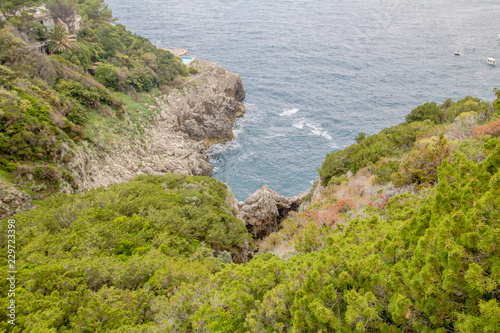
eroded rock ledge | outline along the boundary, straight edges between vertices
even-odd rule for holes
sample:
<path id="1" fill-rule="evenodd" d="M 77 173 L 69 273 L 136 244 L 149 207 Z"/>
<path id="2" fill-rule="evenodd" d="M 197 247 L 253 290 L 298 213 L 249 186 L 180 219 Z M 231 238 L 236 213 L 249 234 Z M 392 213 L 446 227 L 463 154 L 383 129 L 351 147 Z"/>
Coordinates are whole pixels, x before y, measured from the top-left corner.
<path id="1" fill-rule="evenodd" d="M 265 184 L 264 186 L 249 197 L 243 202 L 236 202 L 238 213 L 237 217 L 244 221 L 247 228 L 255 240 L 262 239 L 274 231 L 278 231 L 281 227 L 281 223 L 287 216 L 290 211 L 297 211 L 302 201 L 302 195 L 298 195 L 293 197 L 284 197 L 279 195 Z"/>
<path id="2" fill-rule="evenodd" d="M 230 72 L 219 64 L 196 59 L 190 66 L 196 68 L 199 73 L 182 87 L 156 99 L 161 110 L 153 122 L 146 130 L 146 140 L 117 145 L 111 152 L 98 152 L 86 146 L 78 147 L 72 167 L 80 175 L 77 180 L 80 191 L 131 180 L 135 176 L 141 174 L 161 175 L 167 173 L 194 175 L 212 175 L 212 169 L 206 150 L 211 144 L 232 140 L 234 136 L 232 128 L 236 117 L 245 113 L 245 106 L 239 101 L 245 97 L 245 93 L 240 75 Z"/>

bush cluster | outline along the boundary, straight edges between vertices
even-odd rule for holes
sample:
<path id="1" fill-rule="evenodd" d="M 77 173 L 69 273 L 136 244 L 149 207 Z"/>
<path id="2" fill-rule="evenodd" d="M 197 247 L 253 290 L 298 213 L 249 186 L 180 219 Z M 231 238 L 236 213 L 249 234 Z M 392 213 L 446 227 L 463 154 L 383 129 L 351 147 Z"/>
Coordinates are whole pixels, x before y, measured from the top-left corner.
<path id="1" fill-rule="evenodd" d="M 367 137 L 365 133 L 360 133 L 356 138 L 356 143 L 344 149 L 329 153 L 318 170 L 323 185 L 338 182 L 341 176 L 350 171 L 354 173 L 364 167 L 374 165 L 382 158 L 393 159 L 399 159 L 411 150 L 415 142 L 426 136 L 437 135 L 443 131 L 443 126 L 452 123 L 448 128 L 448 136 L 461 140 L 472 136 L 476 125 L 491 118 L 494 113 L 490 104 L 469 96 L 456 102 L 449 100 L 440 105 L 433 103 L 427 103 L 414 109 L 406 117 L 406 122 L 399 125 L 387 128 L 378 133 Z M 388 175 L 379 175 L 383 178 L 388 179 Z M 487 128 L 492 128 L 496 125 L 488 125 Z"/>
<path id="2" fill-rule="evenodd" d="M 2 324 L 2 328 L 12 332 L 23 331 L 40 332 L 53 329 L 76 330 L 112 330 L 124 326 L 152 322 L 154 314 L 151 309 L 156 297 L 175 293 L 182 284 L 205 281 L 226 264 L 241 260 L 240 250 L 245 246 L 252 247 L 252 240 L 242 221 L 237 219 L 226 204 L 226 185 L 212 178 L 168 175 L 164 176 L 140 176 L 128 183 L 90 191 L 79 195 L 58 195 L 39 203 L 38 207 L 23 215 L 15 215 L 16 222 L 19 276 L 17 326 Z M 26 166 L 25 171 L 41 177 L 57 178 L 57 170 L 49 166 L 42 168 Z M 4 229 L 4 236 L 0 236 L 1 247 L 7 247 L 7 233 Z M 111 315 L 112 320 L 102 320 L 101 315 Z M 61 308 L 62 301 L 73 305 Z M 1 267 L 7 264 L 4 258 Z"/>
<path id="3" fill-rule="evenodd" d="M 149 41 L 126 30 L 124 26 L 113 24 L 112 14 L 102 0 L 70 2 L 51 2 L 47 7 L 50 13 L 60 15 L 61 6 L 70 5 L 79 10 L 82 18 L 80 22 L 81 29 L 77 32 L 77 42 L 66 40 L 65 46 L 56 51 L 49 48 L 42 52 L 29 45 L 34 39 L 51 42 L 46 29 L 33 19 L 33 6 L 40 5 L 39 1 L 27 3 L 12 1 L 6 1 L 0 5 L 0 9 L 6 19 L 0 30 L 0 135 L 0 167 L 12 174 L 18 164 L 36 167 L 55 166 L 61 174 L 71 173 L 69 166 L 74 148 L 81 140 L 97 140 L 85 137 L 87 122 L 92 113 L 122 118 L 124 109 L 121 101 L 110 91 L 136 92 L 149 91 L 171 82 L 179 75 L 187 75 L 186 67 L 168 51 L 157 48 Z M 95 78 L 89 74 L 89 69 L 97 63 L 101 64 L 95 68 Z M 62 38 L 68 38 L 68 34 L 60 27 Z M 98 142 L 93 142 L 96 147 L 103 146 Z M 14 181 L 26 181 L 15 177 Z M 52 51 L 58 53 L 48 55 Z"/>
<path id="4" fill-rule="evenodd" d="M 429 119 L 421 122 L 404 123 L 400 125 L 384 129 L 381 133 L 364 138 L 357 143 L 338 151 L 327 154 L 326 158 L 318 170 L 322 182 L 325 186 L 332 178 L 341 176 L 349 171 L 355 173 L 362 168 L 375 163 L 381 158 L 400 157 L 406 152 L 410 150 L 418 135 L 429 131 L 434 125 Z"/>

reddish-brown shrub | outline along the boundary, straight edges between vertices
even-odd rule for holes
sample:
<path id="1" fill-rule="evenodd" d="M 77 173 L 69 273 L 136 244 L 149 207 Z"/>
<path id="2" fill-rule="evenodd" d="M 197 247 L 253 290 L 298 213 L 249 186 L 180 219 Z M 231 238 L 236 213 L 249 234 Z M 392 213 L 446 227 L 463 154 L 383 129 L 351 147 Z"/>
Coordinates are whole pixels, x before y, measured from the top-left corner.
<path id="1" fill-rule="evenodd" d="M 316 220 L 318 225 L 332 225 L 339 222 L 341 219 L 340 213 L 345 213 L 356 207 L 356 205 L 352 199 L 342 199 L 335 204 L 330 206 L 326 208 L 326 210 L 320 213 Z"/>
<path id="2" fill-rule="evenodd" d="M 485 135 L 489 135 L 492 137 L 500 137 L 500 120 L 498 120 L 494 122 L 493 123 L 480 126 L 477 127 L 472 135 L 476 138 L 478 138 Z"/>
<path id="3" fill-rule="evenodd" d="M 379 194 L 374 202 L 369 203 L 369 206 L 377 208 L 379 210 L 380 210 L 384 209 L 389 200 L 389 197 L 385 195 Z"/>

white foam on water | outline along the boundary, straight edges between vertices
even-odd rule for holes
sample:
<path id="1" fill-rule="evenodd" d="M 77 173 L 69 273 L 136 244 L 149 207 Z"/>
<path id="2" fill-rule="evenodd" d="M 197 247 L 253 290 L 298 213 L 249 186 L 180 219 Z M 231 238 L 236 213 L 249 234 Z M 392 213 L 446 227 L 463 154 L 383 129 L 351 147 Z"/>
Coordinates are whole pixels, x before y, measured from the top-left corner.
<path id="1" fill-rule="evenodd" d="M 323 128 L 322 127 L 303 120 L 300 121 L 300 122 L 292 124 L 292 126 L 298 129 L 304 129 L 304 127 L 307 127 L 312 130 L 310 131 L 309 135 L 320 136 L 326 139 L 327 140 L 332 141 L 332 137 L 329 135 L 327 131 L 323 130 Z"/>
<path id="2" fill-rule="evenodd" d="M 321 134 L 321 136 L 330 141 L 332 140 L 332 137 L 325 131 L 324 130 Z"/>
<path id="3" fill-rule="evenodd" d="M 236 140 L 240 135 L 240 134 L 244 132 L 244 127 L 245 127 L 243 123 L 242 122 L 238 122 L 238 119 L 235 123 L 235 126 L 233 128 L 233 133 Z"/>
<path id="4" fill-rule="evenodd" d="M 271 128 L 269 130 L 269 134 L 264 137 L 265 139 L 269 139 L 277 137 L 282 137 L 286 136 L 286 129 L 281 128 L 279 127 L 271 126 Z"/>
<path id="5" fill-rule="evenodd" d="M 286 134 L 277 132 L 275 132 L 275 133 L 267 135 L 263 138 L 268 139 L 270 139 L 278 137 L 282 137 L 286 136 Z"/>
<path id="6" fill-rule="evenodd" d="M 299 129 L 303 129 L 304 127 L 304 123 L 306 122 L 302 121 L 299 121 L 301 122 L 295 123 L 292 125 L 293 127 Z"/>
<path id="7" fill-rule="evenodd" d="M 278 115 L 283 116 L 289 116 L 294 114 L 298 112 L 300 110 L 296 108 L 292 108 L 294 109 L 283 109 L 283 111 Z"/>
<path id="8" fill-rule="evenodd" d="M 239 162 L 240 161 L 244 161 L 250 159 L 251 159 L 254 154 L 253 152 L 249 153 L 245 153 L 238 157 Z"/>

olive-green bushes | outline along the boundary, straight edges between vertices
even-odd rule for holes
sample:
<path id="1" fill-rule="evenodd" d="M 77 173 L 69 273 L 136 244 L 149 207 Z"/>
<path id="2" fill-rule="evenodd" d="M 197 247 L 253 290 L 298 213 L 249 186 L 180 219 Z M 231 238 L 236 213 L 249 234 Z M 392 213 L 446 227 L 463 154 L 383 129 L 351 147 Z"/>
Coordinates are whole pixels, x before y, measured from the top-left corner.
<path id="1" fill-rule="evenodd" d="M 419 121 L 429 120 L 436 124 L 441 122 L 444 114 L 443 110 L 434 102 L 426 103 L 412 110 L 405 118 L 406 122 L 409 123 Z"/>
<path id="2" fill-rule="evenodd" d="M 484 157 L 476 162 L 468 158 L 461 144 L 448 153 L 446 140 L 443 136 L 425 139 L 415 146 L 408 156 L 426 151 L 423 161 L 431 159 L 433 186 L 423 195 L 404 194 L 395 196 L 379 208 L 365 209 L 363 214 L 343 215 L 357 208 L 354 201 L 337 199 L 328 191 L 323 193 L 323 208 L 314 205 L 284 221 L 284 240 L 294 238 L 297 248 L 286 260 L 268 253 L 258 255 L 244 265 L 232 264 L 224 251 L 230 252 L 237 259 L 239 249 L 251 241 L 243 223 L 235 218 L 226 200 L 226 185 L 208 177 L 166 176 L 139 176 L 129 183 L 116 185 L 78 195 L 58 195 L 42 202 L 30 212 L 13 216 L 16 221 L 17 275 L 16 303 L 18 307 L 16 326 L 7 325 L 3 314 L 1 327 L 8 332 L 76 331 L 257 332 L 444 332 L 451 331 L 476 332 L 495 331 L 499 324 L 500 251 L 497 245 L 500 241 L 500 138 L 485 139 L 482 149 Z M 7 248 L 6 225 L 4 220 L 0 227 L 0 245 Z M 441 150 L 451 155 L 437 166 L 436 152 Z M 3 304 L 7 304 L 5 280 L 0 290 Z M 5 270 L 6 258 L 0 259 Z"/>
<path id="3" fill-rule="evenodd" d="M 361 168 L 376 164 L 381 158 L 398 159 L 411 150 L 415 142 L 426 136 L 437 135 L 443 131 L 442 127 L 446 126 L 446 135 L 451 141 L 460 140 L 472 137 L 476 126 L 488 121 L 496 113 L 490 103 L 483 102 L 479 99 L 469 96 L 456 102 L 449 100 L 440 105 L 433 103 L 427 103 L 414 109 L 406 117 L 406 123 L 384 129 L 379 133 L 367 137 L 363 132 L 356 137 L 356 143 L 342 150 L 328 153 L 322 165 L 318 170 L 322 182 L 325 186 L 331 179 L 336 180 L 341 176 L 349 171 L 355 173 Z M 389 179 L 386 174 L 385 179 Z"/>
<path id="4" fill-rule="evenodd" d="M 87 119 L 90 113 L 98 111 L 102 106 L 112 108 L 119 114 L 122 109 L 122 102 L 111 94 L 109 90 L 94 80 L 74 63 L 63 57 L 74 50 L 62 51 L 60 55 L 48 56 L 29 46 L 19 38 L 18 33 L 10 25 L 0 30 L 0 40 L 3 46 L 0 51 L 0 77 L 0 167 L 11 173 L 11 179 L 35 197 L 40 198 L 60 190 L 59 185 L 62 181 L 75 188 L 74 177 L 68 167 L 76 144 L 85 138 L 84 132 Z M 43 169 L 57 168 L 60 179 L 52 179 L 27 172 L 38 167 Z"/>
<path id="5" fill-rule="evenodd" d="M 332 177 L 337 177 L 342 175 L 349 171 L 354 173 L 364 167 L 374 164 L 381 158 L 399 157 L 404 153 L 410 150 L 417 136 L 430 130 L 435 125 L 429 120 L 421 122 L 413 122 L 409 124 L 404 123 L 400 125 L 384 129 L 380 133 L 369 136 L 350 146 L 342 150 L 334 152 L 328 154 L 322 165 L 318 170 L 323 184 L 327 184 Z"/>
<path id="6" fill-rule="evenodd" d="M 498 315 L 500 278 L 499 272 L 500 252 L 497 245 L 500 240 L 499 191 L 500 168 L 498 139 L 486 143 L 487 157 L 483 162 L 476 164 L 460 157 L 451 165 L 445 159 L 438 169 L 437 187 L 425 198 L 408 194 L 396 196 L 378 213 L 372 210 L 369 218 L 351 220 L 347 227 L 329 228 L 325 225 L 319 234 L 325 244 L 322 250 L 297 255 L 285 261 L 269 254 L 259 255 L 243 267 L 227 266 L 213 276 L 209 283 L 185 285 L 169 300 L 170 307 L 159 326 L 170 331 L 271 332 L 445 332 L 455 330 L 461 332 L 475 332 L 496 331 L 500 324 Z"/>
<path id="7" fill-rule="evenodd" d="M 450 153 L 450 148 L 448 147 L 448 143 L 443 134 L 438 137 L 434 137 L 420 141 L 415 145 L 414 149 L 403 157 L 400 163 L 398 171 L 392 175 L 392 179 L 395 185 L 400 186 L 408 184 L 434 184 L 437 180 L 437 169 L 445 159 L 447 159 Z"/>
<path id="8" fill-rule="evenodd" d="M 210 276 L 232 261 L 230 252 L 237 261 L 243 258 L 240 253 L 243 248 L 252 249 L 252 240 L 242 221 L 235 217 L 226 203 L 227 186 L 211 177 L 165 176 L 139 176 L 129 183 L 111 186 L 107 189 L 99 189 L 76 195 L 57 195 L 39 203 L 38 207 L 23 215 L 16 215 L 16 243 L 19 271 L 16 326 L 7 325 L 2 314 L 2 329 L 14 332 L 38 332 L 49 329 L 76 331 L 81 329 L 110 331 L 129 325 L 136 327 L 153 324 L 155 312 L 151 310 L 158 296 L 172 296 L 182 285 L 207 281 Z M 7 247 L 6 224 L 2 223 L 0 228 L 4 231 L 0 241 L 2 247 Z M 8 263 L 3 259 L 2 266 Z"/>

